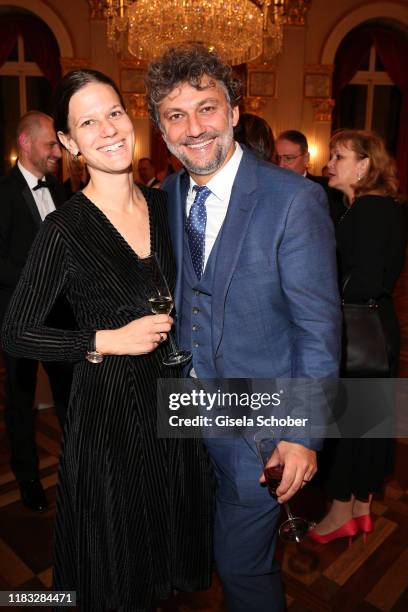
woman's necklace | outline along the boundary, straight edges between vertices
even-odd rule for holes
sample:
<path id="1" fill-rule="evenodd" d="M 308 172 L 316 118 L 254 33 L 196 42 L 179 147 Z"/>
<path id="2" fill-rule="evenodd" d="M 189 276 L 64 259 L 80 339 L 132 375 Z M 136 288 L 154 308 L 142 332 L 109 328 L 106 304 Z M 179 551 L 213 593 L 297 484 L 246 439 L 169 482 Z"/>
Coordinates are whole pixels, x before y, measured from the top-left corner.
<path id="1" fill-rule="evenodd" d="M 338 224 L 340 224 L 345 218 L 349 213 L 353 206 L 353 203 L 350 203 L 350 204 L 346 209 L 345 211 L 340 218 L 337 223 Z"/>

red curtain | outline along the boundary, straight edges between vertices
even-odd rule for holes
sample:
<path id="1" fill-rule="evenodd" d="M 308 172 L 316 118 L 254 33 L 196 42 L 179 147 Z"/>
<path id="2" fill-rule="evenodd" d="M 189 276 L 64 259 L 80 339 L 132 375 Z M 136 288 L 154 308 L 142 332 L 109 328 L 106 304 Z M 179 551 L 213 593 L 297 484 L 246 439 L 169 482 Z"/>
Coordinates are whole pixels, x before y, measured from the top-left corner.
<path id="1" fill-rule="evenodd" d="M 399 172 L 399 176 L 401 188 L 405 194 L 408 190 L 408 40 L 403 36 L 397 32 L 391 32 L 388 30 L 379 28 L 374 31 L 373 38 L 376 49 L 387 72 L 392 80 L 402 93 L 402 102 L 399 123 L 399 129 L 396 160 Z"/>
<path id="2" fill-rule="evenodd" d="M 372 37 L 370 32 L 359 31 L 358 33 L 353 32 L 347 35 L 342 42 L 336 54 L 335 63 L 336 68 L 333 77 L 333 96 L 336 100 L 337 106 L 337 99 L 341 90 L 350 82 L 358 70 L 359 66 L 368 58 L 372 42 Z"/>
<path id="3" fill-rule="evenodd" d="M 408 75 L 407 71 L 408 61 L 408 40 L 397 31 L 379 27 L 369 27 L 355 30 L 348 34 L 342 42 L 336 54 L 335 63 L 336 67 L 333 79 L 333 96 L 336 101 L 334 117 L 334 127 L 339 128 L 339 116 L 340 92 L 352 79 L 361 64 L 368 56 L 371 46 L 374 45 L 389 76 L 402 93 L 402 103 L 399 124 L 399 131 L 396 158 L 399 174 L 401 190 L 406 192 L 408 188 Z"/>
<path id="4" fill-rule="evenodd" d="M 13 23 L 8 23 L 7 27 L 3 27 L 3 23 L 4 19 L 0 19 L 0 67 L 4 64 L 12 50 L 17 40 L 18 33 L 18 29 L 17 24 Z"/>
<path id="5" fill-rule="evenodd" d="M 4 16 L 0 18 L 0 67 L 4 64 L 17 40 L 19 33 L 23 36 L 25 43 L 33 58 L 53 87 L 56 85 L 61 75 L 61 70 L 59 60 L 60 53 L 58 45 L 52 33 L 46 25 L 38 19 L 24 16 Z"/>

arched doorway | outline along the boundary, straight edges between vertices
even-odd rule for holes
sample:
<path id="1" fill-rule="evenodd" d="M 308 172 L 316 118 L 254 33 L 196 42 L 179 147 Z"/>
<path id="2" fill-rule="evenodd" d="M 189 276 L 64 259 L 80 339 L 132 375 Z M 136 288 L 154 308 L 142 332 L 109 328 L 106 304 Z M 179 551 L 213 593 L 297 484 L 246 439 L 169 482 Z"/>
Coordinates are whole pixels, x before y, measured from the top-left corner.
<path id="1" fill-rule="evenodd" d="M 57 41 L 60 51 L 61 57 L 66 58 L 70 58 L 74 57 L 74 52 L 73 43 L 67 27 L 52 7 L 40 0 L 35 0 L 35 4 L 32 0 L 0 0 L 0 8 L 5 8 L 15 10 L 24 10 L 35 15 L 45 23 L 53 33 Z"/>
<path id="2" fill-rule="evenodd" d="M 52 112 L 52 91 L 61 75 L 61 70 L 59 61 L 60 53 L 59 47 L 55 37 L 49 27 L 37 16 L 25 10 L 13 7 L 0 7 L 0 38 L 2 42 L 0 49 L 0 174 L 7 172 L 16 161 L 15 138 L 16 127 L 20 116 L 31 110 L 38 110 L 48 113 Z"/>
<path id="3" fill-rule="evenodd" d="M 391 154 L 395 156 L 397 151 L 399 123 L 402 101 L 402 90 L 394 83 L 385 67 L 375 43 L 376 32 L 381 31 L 392 37 L 394 32 L 398 35 L 400 30 L 384 23 L 371 20 L 352 30 L 343 40 L 336 54 L 334 75 L 336 102 L 333 115 L 333 130 L 341 128 L 349 128 L 373 130 L 383 137 Z M 357 68 L 352 78 L 348 79 L 352 67 L 351 62 L 346 60 L 346 56 L 352 54 L 357 45 L 360 49 L 354 64 Z M 347 68 L 341 65 L 347 61 Z"/>
<path id="4" fill-rule="evenodd" d="M 390 20 L 374 19 L 365 22 L 350 31 L 343 39 L 337 50 L 334 62 L 333 91 L 335 106 L 333 117 L 333 129 L 352 128 L 374 130 L 380 134 L 386 142 L 390 153 L 396 157 L 403 192 L 408 188 L 408 175 L 407 171 L 408 157 L 406 146 L 408 135 L 408 82 L 406 78 L 406 64 L 408 60 L 408 27 Z"/>

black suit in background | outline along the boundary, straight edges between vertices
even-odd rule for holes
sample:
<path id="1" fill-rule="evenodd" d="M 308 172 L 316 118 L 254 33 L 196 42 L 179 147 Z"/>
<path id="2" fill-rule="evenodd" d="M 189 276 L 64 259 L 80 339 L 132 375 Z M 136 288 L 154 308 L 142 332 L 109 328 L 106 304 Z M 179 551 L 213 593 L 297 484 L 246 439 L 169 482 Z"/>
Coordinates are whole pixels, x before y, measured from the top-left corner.
<path id="1" fill-rule="evenodd" d="M 0 326 L 26 260 L 29 250 L 42 222 L 38 209 L 30 188 L 19 169 L 16 165 L 8 175 L 0 180 Z M 38 459 L 35 441 L 35 415 L 33 408 L 37 378 L 38 361 L 12 357 L 4 353 L 6 372 L 5 399 L 5 421 L 11 449 L 11 468 L 19 482 L 38 478 Z M 48 375 L 58 417 L 62 425 L 66 413 L 72 378 L 72 365 L 44 362 L 43 365 Z M 69 328 L 74 326 L 73 316 L 68 304 L 61 300 L 51 311 L 48 318 L 48 325 Z M 50 185 L 49 189 L 56 207 L 65 202 L 66 196 L 64 188 L 54 176 L 50 175 L 46 178 Z"/>
<path id="2" fill-rule="evenodd" d="M 346 209 L 343 202 L 343 194 L 337 189 L 331 188 L 328 184 L 328 178 L 323 176 L 318 176 L 307 173 L 306 178 L 321 185 L 324 189 L 328 198 L 329 210 L 332 221 L 336 224 L 344 213 Z"/>

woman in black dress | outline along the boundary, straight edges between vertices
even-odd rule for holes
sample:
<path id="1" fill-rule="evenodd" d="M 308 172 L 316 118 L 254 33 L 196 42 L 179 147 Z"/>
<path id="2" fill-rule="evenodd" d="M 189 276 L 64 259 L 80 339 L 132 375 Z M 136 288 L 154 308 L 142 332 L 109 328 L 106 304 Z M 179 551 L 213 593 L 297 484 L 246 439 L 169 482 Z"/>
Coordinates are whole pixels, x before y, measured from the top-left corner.
<path id="1" fill-rule="evenodd" d="M 55 590 L 76 590 L 81 610 L 101 612 L 105 610 L 144 611 L 175 590 L 207 589 L 211 567 L 211 517 L 212 505 L 207 458 L 199 441 L 158 439 L 156 432 L 156 379 L 177 374 L 161 364 L 169 348 L 165 341 L 173 321 L 166 315 L 149 315 L 149 278 L 143 257 L 155 252 L 172 290 L 176 277 L 167 224 L 165 193 L 134 186 L 131 167 L 134 145 L 134 130 L 115 84 L 105 75 L 87 69 L 66 74 L 57 93 L 55 124 L 60 140 L 72 156 L 81 153 L 89 169 L 90 180 L 84 191 L 74 195 L 65 206 L 47 217 L 38 236 L 8 312 L 2 336 L 4 348 L 13 355 L 45 360 L 66 360 L 75 362 L 74 378 L 63 441 L 56 517 L 54 585 Z M 57 295 L 64 294 L 72 306 L 79 331 L 57 330 L 43 324 Z"/>
<path id="2" fill-rule="evenodd" d="M 348 207 L 338 223 L 336 232 L 341 284 L 348 278 L 343 297 L 345 302 L 366 303 L 373 298 L 379 305 L 381 318 L 390 343 L 390 377 L 397 377 L 400 340 L 399 327 L 392 299 L 392 293 L 405 259 L 406 234 L 404 217 L 398 187 L 395 164 L 386 151 L 383 141 L 373 133 L 355 130 L 344 130 L 335 134 L 331 142 L 331 158 L 329 164 L 329 185 L 343 192 Z M 339 537 L 353 537 L 360 529 L 365 535 L 374 529 L 370 511 L 372 494 L 381 490 L 392 453 L 392 441 L 384 439 L 343 439 L 335 442 L 327 490 L 334 501 L 329 512 L 310 534 L 311 538 L 321 543 L 326 543 Z M 362 406 L 362 410 L 370 410 L 374 406 Z"/>

